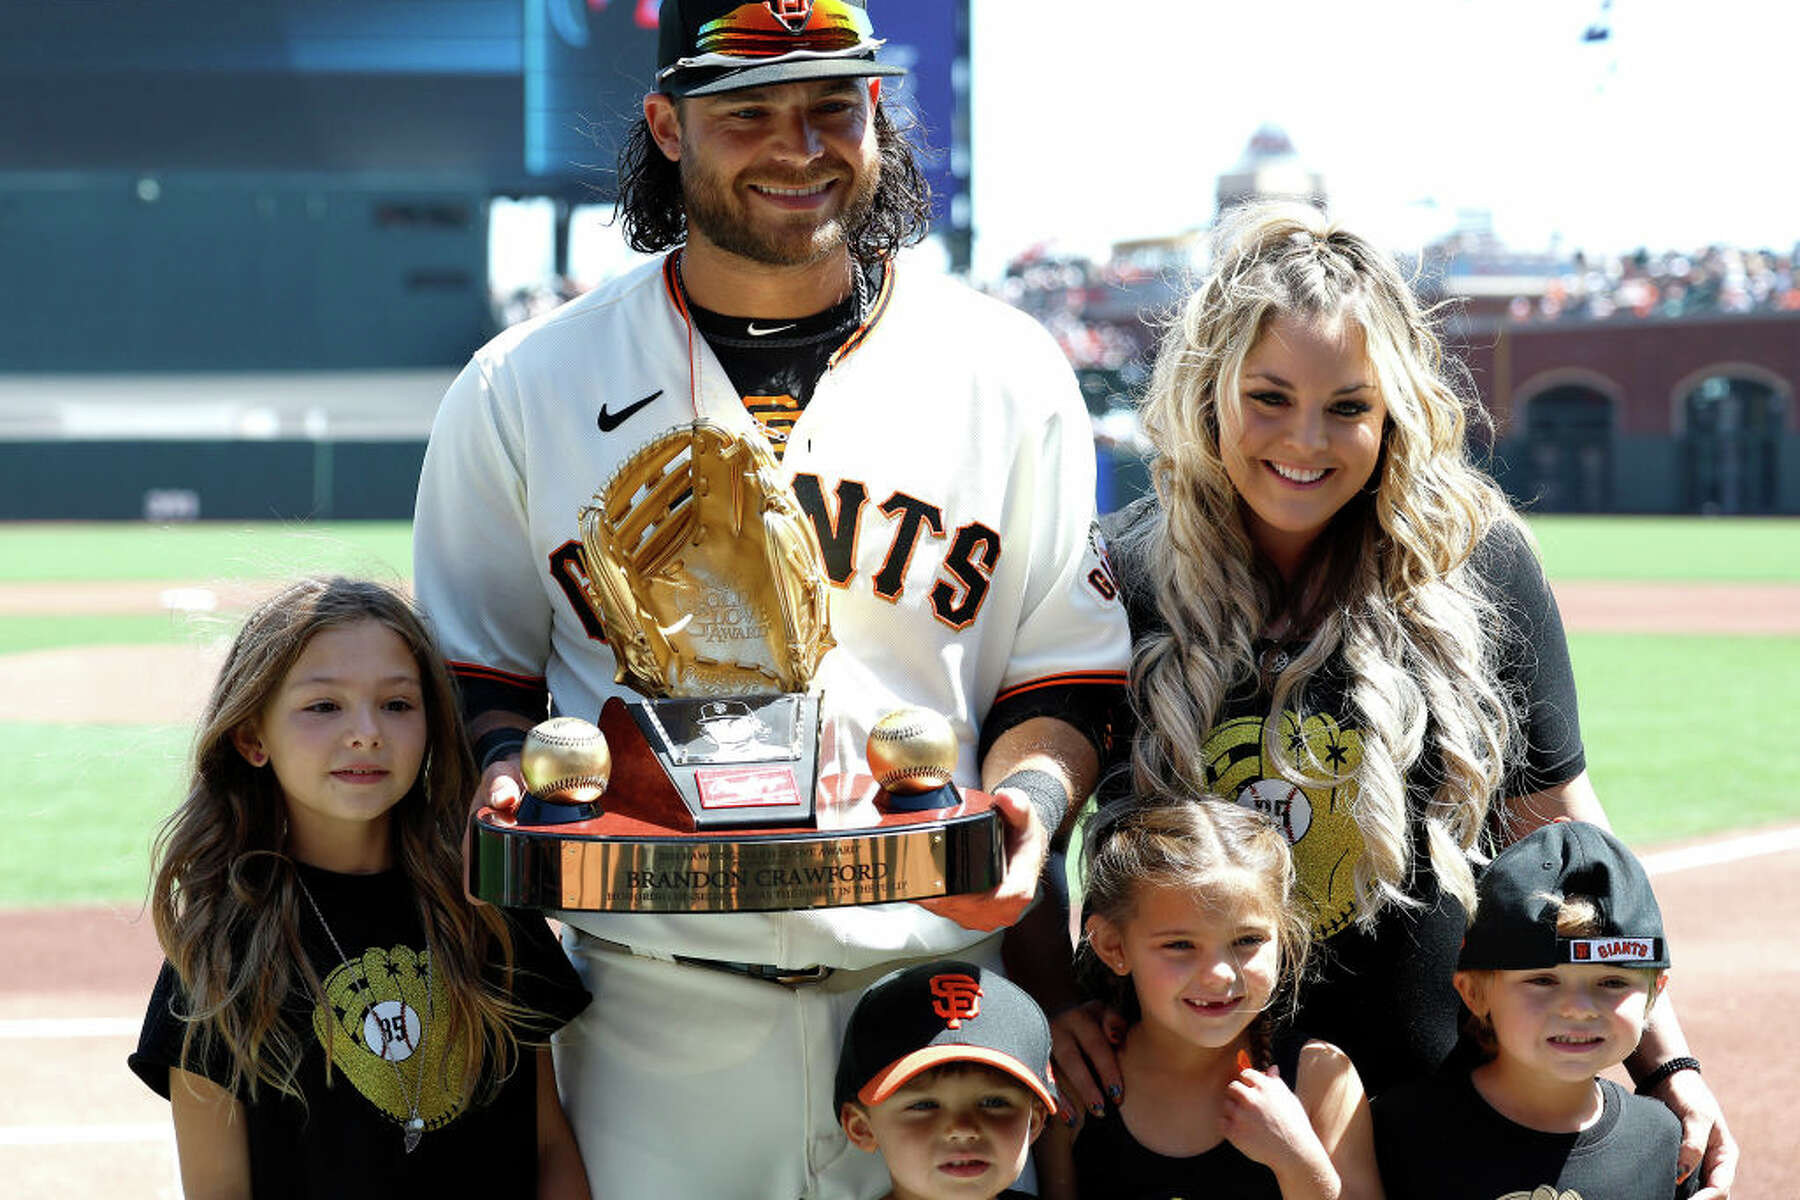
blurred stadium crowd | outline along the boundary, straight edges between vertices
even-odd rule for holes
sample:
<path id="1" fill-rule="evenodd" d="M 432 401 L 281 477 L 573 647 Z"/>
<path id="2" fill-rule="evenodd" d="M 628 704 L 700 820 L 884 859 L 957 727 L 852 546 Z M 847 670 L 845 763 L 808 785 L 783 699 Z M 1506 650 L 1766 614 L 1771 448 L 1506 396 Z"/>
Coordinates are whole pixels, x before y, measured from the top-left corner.
<path id="1" fill-rule="evenodd" d="M 1437 298 L 1474 294 L 1473 281 L 1506 279 L 1520 288 L 1505 306 L 1506 319 L 1516 323 L 1686 318 L 1800 311 L 1800 245 L 1785 253 L 1716 246 L 1693 252 L 1639 250 L 1623 256 L 1589 256 L 1578 252 L 1566 259 L 1513 255 L 1504 260 L 1466 261 L 1451 247 L 1441 245 L 1428 250 L 1422 279 Z M 1183 269 L 1177 264 L 1106 263 L 1034 253 L 1016 260 L 990 292 L 1037 317 L 1056 338 L 1075 367 L 1116 370 L 1142 358 L 1153 344 L 1155 333 L 1138 314 L 1154 319 L 1177 300 Z"/>
<path id="2" fill-rule="evenodd" d="M 1549 277 L 1542 295 L 1513 297 L 1508 314 L 1516 322 L 1688 317 L 1800 311 L 1800 276 L 1795 275 L 1800 246 L 1785 254 L 1714 246 L 1693 254 L 1639 251 L 1623 257 L 1589 260 L 1578 253 L 1568 270 Z"/>
<path id="3" fill-rule="evenodd" d="M 1619 257 L 1495 255 L 1453 238 L 1427 249 L 1421 279 L 1435 299 L 1469 294 L 1472 281 L 1505 279 L 1519 288 L 1504 305 L 1504 319 L 1517 324 L 1683 318 L 1800 311 L 1800 243 L 1787 253 L 1716 246 L 1693 252 L 1639 250 Z M 1037 248 L 1020 255 L 986 291 L 1039 319 L 1077 370 L 1139 375 L 1153 354 L 1157 324 L 1179 301 L 1193 264 L 1165 248 L 1165 253 L 1116 259 L 1103 263 Z M 495 319 L 502 327 L 536 316 L 579 294 L 582 288 L 565 277 L 494 298 Z"/>
<path id="4" fill-rule="evenodd" d="M 1163 267 L 1116 261 L 1101 265 L 1076 257 L 1057 257 L 1037 249 L 1011 262 L 1001 280 L 985 290 L 1037 318 L 1056 340 L 1074 367 L 1117 370 L 1147 358 L 1155 337 L 1149 322 L 1179 297 L 1172 281 L 1180 276 Z"/>

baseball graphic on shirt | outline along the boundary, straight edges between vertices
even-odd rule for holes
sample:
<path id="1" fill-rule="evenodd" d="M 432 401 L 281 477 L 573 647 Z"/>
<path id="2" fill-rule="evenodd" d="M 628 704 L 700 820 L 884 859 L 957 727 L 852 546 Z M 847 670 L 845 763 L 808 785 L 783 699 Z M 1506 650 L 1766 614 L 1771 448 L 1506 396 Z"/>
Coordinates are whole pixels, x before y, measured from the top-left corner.
<path id="1" fill-rule="evenodd" d="M 388 948 L 368 947 L 331 970 L 324 978 L 325 1003 L 314 1008 L 312 1028 L 321 1046 L 327 1047 L 332 1066 L 366 1099 L 398 1127 L 408 1120 L 414 1100 L 426 1129 L 440 1128 L 461 1111 L 461 1098 L 444 1085 L 445 1038 L 440 1024 L 447 1010 L 438 981 L 429 975 L 429 954 L 401 944 Z M 461 1079 L 461 1060 L 452 1063 L 447 1078 Z"/>
<path id="2" fill-rule="evenodd" d="M 1290 846 L 1299 842 L 1305 835 L 1311 823 L 1312 808 L 1310 799 L 1302 788 L 1282 779 L 1259 779 L 1243 789 L 1236 798 L 1240 805 L 1252 808 L 1271 820 L 1284 834 Z"/>
<path id="3" fill-rule="evenodd" d="M 1354 919 L 1356 908 L 1355 869 L 1364 849 L 1361 831 L 1354 818 L 1355 782 L 1347 779 L 1333 787 L 1325 778 L 1319 786 L 1294 784 L 1282 778 L 1263 754 L 1264 721 L 1258 716 L 1244 716 L 1216 726 L 1204 747 L 1208 787 L 1219 795 L 1265 814 L 1282 830 L 1292 846 L 1298 888 L 1315 906 L 1314 935 L 1323 939 L 1337 933 Z M 1292 712 L 1283 714 L 1280 736 L 1288 760 L 1304 774 L 1350 775 L 1361 765 L 1361 736 L 1324 714 L 1310 714 L 1297 726 Z"/>

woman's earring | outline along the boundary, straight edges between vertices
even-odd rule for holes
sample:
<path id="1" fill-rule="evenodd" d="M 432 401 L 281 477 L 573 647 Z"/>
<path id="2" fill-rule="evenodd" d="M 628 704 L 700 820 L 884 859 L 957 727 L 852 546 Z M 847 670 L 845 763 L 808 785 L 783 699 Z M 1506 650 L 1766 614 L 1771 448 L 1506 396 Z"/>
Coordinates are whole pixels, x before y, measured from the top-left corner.
<path id="1" fill-rule="evenodd" d="M 1372 496 L 1378 494 L 1386 469 L 1386 464 L 1389 451 L 1389 439 L 1392 427 L 1391 419 L 1383 431 L 1376 465 L 1368 481 L 1361 490 L 1366 494 Z"/>

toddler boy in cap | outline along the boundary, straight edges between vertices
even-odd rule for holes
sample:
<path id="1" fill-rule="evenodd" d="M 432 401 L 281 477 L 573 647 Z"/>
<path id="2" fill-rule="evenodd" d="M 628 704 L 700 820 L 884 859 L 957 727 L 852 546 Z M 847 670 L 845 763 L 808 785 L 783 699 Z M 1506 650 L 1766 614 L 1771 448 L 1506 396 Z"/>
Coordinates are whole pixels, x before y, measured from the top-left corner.
<path id="1" fill-rule="evenodd" d="M 1699 1183 L 1697 1171 L 1678 1181 L 1679 1121 L 1667 1107 L 1597 1076 L 1634 1052 L 1670 965 L 1660 910 L 1641 863 L 1617 838 L 1593 824 L 1563 820 L 1537 829 L 1496 856 L 1479 881 L 1477 907 L 1460 954 L 1454 985 L 1469 1011 L 1468 1034 L 1484 1057 L 1472 1067 L 1455 1059 L 1437 1077 L 1386 1091 L 1373 1102 L 1378 1159 L 1388 1199 L 1485 1200 L 1512 1194 L 1660 1200 L 1691 1195 Z"/>
<path id="2" fill-rule="evenodd" d="M 1049 1024 L 1038 1005 L 1020 988 L 992 971 L 964 962 L 946 960 L 914 966 L 885 975 L 863 994 L 848 1021 L 834 1091 L 841 1124 L 854 1146 L 882 1156 L 891 1177 L 891 1200 L 985 1200 L 1005 1194 L 1024 1169 L 1029 1149 L 1055 1105 Z"/>

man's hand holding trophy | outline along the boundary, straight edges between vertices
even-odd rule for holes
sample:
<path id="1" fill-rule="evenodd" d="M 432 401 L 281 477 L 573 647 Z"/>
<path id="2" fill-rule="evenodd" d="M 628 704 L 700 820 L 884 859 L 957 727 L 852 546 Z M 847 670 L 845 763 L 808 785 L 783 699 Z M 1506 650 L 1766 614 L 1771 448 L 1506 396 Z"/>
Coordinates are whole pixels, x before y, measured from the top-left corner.
<path id="1" fill-rule="evenodd" d="M 528 792 L 512 815 L 481 809 L 474 821 L 470 892 L 492 903 L 563 910 L 674 912 L 762 911 L 925 899 L 988 891 L 1002 878 L 1004 831 L 990 796 L 951 783 L 960 747 L 947 719 L 927 709 L 903 707 L 874 723 L 863 749 L 868 774 L 820 776 L 820 696 L 813 684 L 820 662 L 832 646 L 825 581 L 809 524 L 767 448 L 703 420 L 657 438 L 626 463 L 580 513 L 586 586 L 616 655 L 618 677 L 644 698 L 607 700 L 595 725 L 564 715 L 533 729 L 521 764 Z M 820 828 L 815 801 L 821 787 L 872 792 L 878 824 L 857 828 Z"/>

